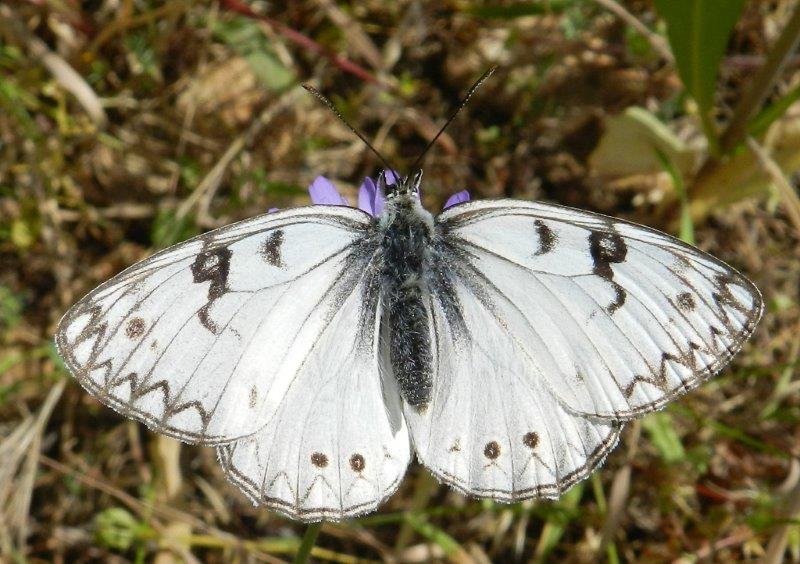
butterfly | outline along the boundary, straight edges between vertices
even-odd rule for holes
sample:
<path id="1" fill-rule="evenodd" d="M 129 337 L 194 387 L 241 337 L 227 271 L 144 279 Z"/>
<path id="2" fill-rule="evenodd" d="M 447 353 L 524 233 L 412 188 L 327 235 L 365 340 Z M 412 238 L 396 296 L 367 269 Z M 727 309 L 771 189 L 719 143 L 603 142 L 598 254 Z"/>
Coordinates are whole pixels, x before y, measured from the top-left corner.
<path id="1" fill-rule="evenodd" d="M 625 422 L 658 409 L 722 370 L 753 332 L 764 306 L 756 285 L 725 263 L 664 233 L 615 218 L 556 205 L 509 199 L 463 201 L 434 216 L 420 203 L 421 169 L 400 179 L 382 172 L 368 197 L 372 213 L 341 205 L 319 205 L 274 211 L 211 231 L 150 256 L 91 291 L 62 317 L 55 338 L 59 353 L 78 382 L 101 402 L 163 434 L 190 443 L 215 447 L 224 473 L 250 500 L 301 521 L 342 520 L 372 512 L 398 488 L 413 455 L 441 481 L 468 495 L 505 502 L 556 497 L 587 476 L 613 450 Z"/>
<path id="2" fill-rule="evenodd" d="M 320 205 L 277 211 L 229 225 L 156 253 L 93 290 L 66 313 L 56 332 L 57 349 L 77 381 L 103 403 L 163 434 L 191 443 L 214 446 L 226 476 L 253 501 L 303 521 L 346 519 L 372 511 L 398 487 L 413 453 L 441 481 L 468 495 L 509 502 L 535 497 L 554 498 L 590 473 L 614 447 L 625 422 L 659 408 L 718 372 L 750 336 L 763 311 L 757 287 L 728 265 L 668 235 L 626 221 L 555 205 L 507 199 L 468 201 L 448 208 L 434 218 L 420 203 L 421 172 L 392 184 L 379 176 L 377 194 L 387 193 L 378 217 L 348 206 Z"/>

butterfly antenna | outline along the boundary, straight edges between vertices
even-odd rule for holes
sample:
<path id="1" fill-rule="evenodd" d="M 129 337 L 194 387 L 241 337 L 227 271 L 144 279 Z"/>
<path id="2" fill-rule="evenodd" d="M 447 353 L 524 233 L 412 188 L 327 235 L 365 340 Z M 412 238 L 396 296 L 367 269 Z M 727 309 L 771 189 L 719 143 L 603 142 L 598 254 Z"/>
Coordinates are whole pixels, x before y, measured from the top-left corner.
<path id="1" fill-rule="evenodd" d="M 302 87 L 315 96 L 330 109 L 333 114 L 352 132 L 363 141 L 368 148 L 375 154 L 384 165 L 387 170 L 394 170 L 384 157 L 375 149 L 362 133 L 349 123 L 331 101 L 315 88 L 307 84 L 303 84 Z"/>
<path id="2" fill-rule="evenodd" d="M 446 122 L 431 141 L 426 146 L 422 152 L 415 161 L 410 170 L 413 171 L 418 170 L 418 166 L 421 161 L 430 148 L 435 144 L 438 139 L 461 110 L 467 103 L 476 90 L 494 73 L 497 67 L 496 66 L 492 66 L 475 82 L 464 97 L 457 106 L 455 110 L 450 116 Z"/>

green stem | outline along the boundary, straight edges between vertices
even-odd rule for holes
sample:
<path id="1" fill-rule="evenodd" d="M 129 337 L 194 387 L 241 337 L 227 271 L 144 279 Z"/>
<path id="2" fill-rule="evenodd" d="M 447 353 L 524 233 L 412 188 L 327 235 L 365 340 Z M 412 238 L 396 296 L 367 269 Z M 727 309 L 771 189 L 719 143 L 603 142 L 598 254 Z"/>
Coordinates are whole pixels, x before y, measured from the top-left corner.
<path id="1" fill-rule="evenodd" d="M 699 109 L 699 116 L 701 121 L 701 125 L 708 142 L 708 147 L 709 155 L 713 158 L 718 158 L 720 155 L 720 142 L 716 125 L 711 114 L 711 110 L 706 110 L 698 105 Z"/>
<path id="2" fill-rule="evenodd" d="M 793 13 L 770 50 L 764 63 L 750 81 L 744 93 L 735 107 L 731 121 L 721 137 L 721 149 L 725 154 L 740 144 L 746 138 L 748 125 L 751 119 L 760 108 L 772 90 L 773 86 L 792 54 L 800 39 L 800 2 L 795 7 Z"/>
<path id="3" fill-rule="evenodd" d="M 322 525 L 322 521 L 309 524 L 304 535 L 297 553 L 294 560 L 294 564 L 304 564 L 308 561 Z"/>

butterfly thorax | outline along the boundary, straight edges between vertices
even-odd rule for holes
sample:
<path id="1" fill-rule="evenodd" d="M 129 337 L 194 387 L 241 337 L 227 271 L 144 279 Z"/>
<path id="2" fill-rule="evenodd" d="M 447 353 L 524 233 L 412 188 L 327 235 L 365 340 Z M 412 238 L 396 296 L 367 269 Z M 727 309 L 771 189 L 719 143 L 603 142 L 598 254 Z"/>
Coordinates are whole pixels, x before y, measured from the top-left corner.
<path id="1" fill-rule="evenodd" d="M 428 313 L 425 300 L 429 293 L 426 273 L 431 271 L 431 240 L 433 236 L 433 217 L 421 206 L 417 194 L 412 192 L 393 196 L 387 199 L 387 206 L 379 221 L 382 251 L 382 299 L 384 315 L 382 322 L 389 349 L 389 359 L 403 399 L 418 411 L 423 411 L 429 402 L 432 385 L 433 362 Z"/>

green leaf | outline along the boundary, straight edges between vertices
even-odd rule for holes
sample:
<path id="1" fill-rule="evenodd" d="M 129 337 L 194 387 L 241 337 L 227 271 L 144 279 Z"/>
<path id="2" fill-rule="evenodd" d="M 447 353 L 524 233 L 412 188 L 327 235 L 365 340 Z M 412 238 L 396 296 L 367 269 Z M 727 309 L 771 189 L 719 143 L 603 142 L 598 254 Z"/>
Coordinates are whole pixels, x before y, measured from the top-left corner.
<path id="1" fill-rule="evenodd" d="M 800 84 L 793 88 L 776 102 L 763 109 L 748 125 L 749 134 L 755 137 L 759 137 L 777 120 L 800 98 Z"/>
<path id="2" fill-rule="evenodd" d="M 259 81 L 267 88 L 274 91 L 282 91 L 295 82 L 295 76 L 292 70 L 284 66 L 275 55 L 267 51 L 262 52 L 253 52 L 246 55 L 245 58 Z"/>
<path id="3" fill-rule="evenodd" d="M 699 157 L 697 151 L 687 145 L 670 130 L 668 126 L 644 108 L 633 106 L 619 114 L 606 116 L 603 123 L 604 133 L 588 160 L 594 173 L 604 176 L 623 176 L 658 172 L 663 168 L 662 155 L 674 165 L 679 173 L 687 176 L 694 170 Z"/>
<path id="4" fill-rule="evenodd" d="M 24 305 L 22 296 L 13 293 L 12 290 L 4 286 L 0 286 L 0 330 L 14 327 L 20 322 Z"/>
<path id="5" fill-rule="evenodd" d="M 674 429 L 673 419 L 669 413 L 661 411 L 652 414 L 642 420 L 642 425 L 650 437 L 650 440 L 659 451 L 665 462 L 672 464 L 682 461 L 686 459 L 686 454 L 680 439 Z"/>
<path id="6" fill-rule="evenodd" d="M 258 23 L 245 17 L 237 17 L 230 20 L 223 20 L 217 21 L 214 27 L 214 35 L 237 51 L 237 53 L 246 59 L 254 74 L 265 87 L 274 91 L 281 91 L 295 82 L 296 76 L 292 70 L 284 66 L 275 53 L 274 49 L 259 27 Z"/>
<path id="7" fill-rule="evenodd" d="M 668 37 L 680 76 L 686 89 L 698 104 L 705 119 L 710 116 L 716 85 L 719 66 L 726 49 L 730 35 L 746 0 L 654 0 L 655 6 L 660 16 L 666 21 Z"/>
<path id="8" fill-rule="evenodd" d="M 94 520 L 95 536 L 95 541 L 101 546 L 120 551 L 128 551 L 134 543 L 141 538 L 142 534 L 146 532 L 147 528 L 125 509 L 116 507 L 111 507 L 96 515 Z"/>

